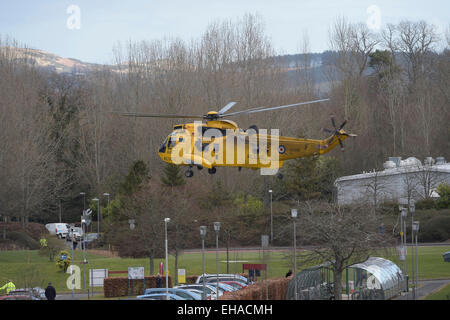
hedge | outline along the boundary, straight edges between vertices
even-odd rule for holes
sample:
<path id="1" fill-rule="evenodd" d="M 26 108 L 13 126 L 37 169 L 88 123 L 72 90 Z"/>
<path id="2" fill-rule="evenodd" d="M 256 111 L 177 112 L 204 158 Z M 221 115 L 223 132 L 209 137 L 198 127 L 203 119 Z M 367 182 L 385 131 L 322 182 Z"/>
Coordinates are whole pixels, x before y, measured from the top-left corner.
<path id="1" fill-rule="evenodd" d="M 144 290 L 149 288 L 156 288 L 156 276 L 145 276 L 145 289 L 144 288 L 144 281 L 135 279 L 129 281 L 128 277 L 109 277 L 104 279 L 104 294 L 105 298 L 125 296 L 132 295 L 130 296 L 140 295 L 144 294 Z M 169 275 L 168 280 L 169 287 L 172 287 L 172 280 Z M 163 286 L 165 287 L 165 276 L 162 277 Z"/>
<path id="2" fill-rule="evenodd" d="M 266 300 L 267 297 L 269 301 L 270 300 L 285 300 L 287 288 L 289 283 L 293 276 L 286 278 L 279 278 L 271 279 L 267 280 L 267 284 L 265 281 L 259 281 L 256 283 L 250 285 L 241 290 L 232 292 L 225 292 L 218 300 Z"/>

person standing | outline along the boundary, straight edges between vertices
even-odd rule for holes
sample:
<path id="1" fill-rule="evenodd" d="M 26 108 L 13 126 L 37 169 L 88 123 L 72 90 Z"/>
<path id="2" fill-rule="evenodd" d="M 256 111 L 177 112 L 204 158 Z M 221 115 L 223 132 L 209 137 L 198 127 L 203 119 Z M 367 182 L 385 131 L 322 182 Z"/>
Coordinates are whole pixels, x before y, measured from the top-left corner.
<path id="1" fill-rule="evenodd" d="M 4 286 L 0 288 L 0 290 L 5 290 L 6 288 L 6 293 L 7 295 L 11 292 L 9 291 L 14 291 L 16 288 L 13 282 L 11 281 L 13 280 L 8 280 L 8 281 Z"/>
<path id="2" fill-rule="evenodd" d="M 158 288 L 162 288 L 162 279 L 160 274 L 158 272 L 156 279 L 156 287 Z"/>
<path id="3" fill-rule="evenodd" d="M 55 300 L 56 295 L 56 291 L 54 287 L 52 286 L 51 282 L 50 282 L 45 290 L 45 295 L 48 301 L 49 300 Z"/>

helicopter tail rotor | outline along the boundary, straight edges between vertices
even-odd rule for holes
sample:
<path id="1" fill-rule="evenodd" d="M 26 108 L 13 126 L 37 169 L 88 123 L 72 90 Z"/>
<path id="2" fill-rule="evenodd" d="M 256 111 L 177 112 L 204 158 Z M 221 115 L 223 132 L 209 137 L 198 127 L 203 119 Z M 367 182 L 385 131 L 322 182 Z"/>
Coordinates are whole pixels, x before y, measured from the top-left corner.
<path id="1" fill-rule="evenodd" d="M 344 131 L 343 130 L 349 119 L 345 119 L 341 125 L 337 128 L 334 114 L 331 114 L 330 117 L 332 125 L 334 130 L 329 129 L 325 128 L 322 128 L 322 131 L 331 134 L 329 133 L 334 134 L 330 138 L 328 142 L 329 143 L 331 143 L 336 137 L 338 141 L 342 152 L 343 151 L 346 150 L 345 149 L 341 139 L 342 136 L 349 137 L 355 137 L 358 135 L 354 134 L 349 134 Z"/>

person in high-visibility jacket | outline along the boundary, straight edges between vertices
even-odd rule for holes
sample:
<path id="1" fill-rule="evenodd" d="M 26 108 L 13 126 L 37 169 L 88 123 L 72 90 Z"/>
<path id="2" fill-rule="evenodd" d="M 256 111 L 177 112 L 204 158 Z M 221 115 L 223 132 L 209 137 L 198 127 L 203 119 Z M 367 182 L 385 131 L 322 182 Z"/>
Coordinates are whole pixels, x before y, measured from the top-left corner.
<path id="1" fill-rule="evenodd" d="M 0 290 L 5 290 L 6 288 L 6 294 L 9 294 L 10 291 L 14 291 L 16 288 L 13 282 L 11 281 L 13 280 L 9 280 L 4 286 L 0 288 Z"/>

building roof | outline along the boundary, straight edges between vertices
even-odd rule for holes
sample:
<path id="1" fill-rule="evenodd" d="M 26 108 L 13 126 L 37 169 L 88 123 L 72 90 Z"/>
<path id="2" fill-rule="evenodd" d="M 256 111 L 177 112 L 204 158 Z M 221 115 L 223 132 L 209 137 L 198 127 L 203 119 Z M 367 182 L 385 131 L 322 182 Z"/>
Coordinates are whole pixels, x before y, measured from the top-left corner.
<path id="1" fill-rule="evenodd" d="M 429 165 L 423 165 L 417 158 L 411 157 L 405 160 L 401 160 L 398 166 L 393 162 L 389 161 L 385 162 L 385 169 L 381 171 L 364 172 L 360 174 L 345 176 L 336 179 L 335 183 L 344 182 L 342 181 L 358 180 L 372 178 L 376 176 L 380 177 L 387 176 L 398 175 L 408 173 L 413 173 L 422 171 L 425 167 L 429 171 L 446 173 L 450 174 L 450 163 L 444 162 L 444 163 Z"/>

